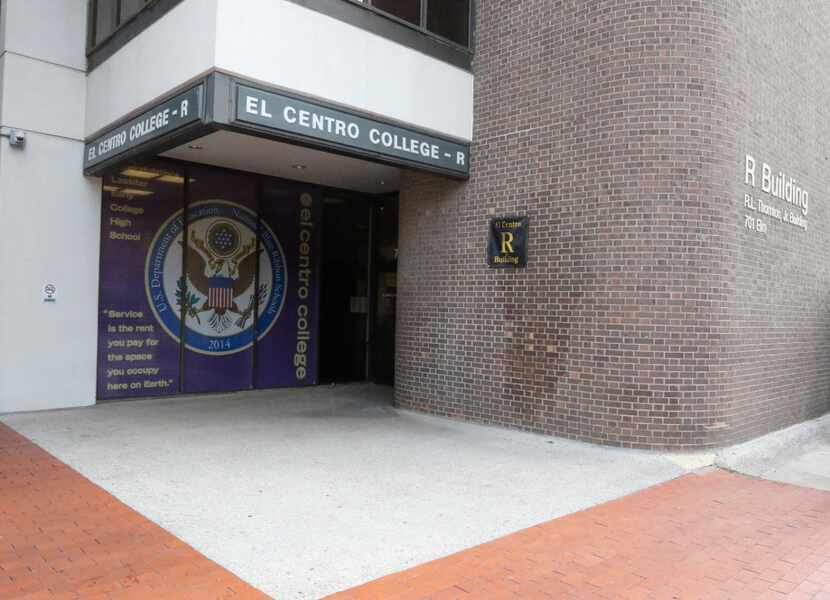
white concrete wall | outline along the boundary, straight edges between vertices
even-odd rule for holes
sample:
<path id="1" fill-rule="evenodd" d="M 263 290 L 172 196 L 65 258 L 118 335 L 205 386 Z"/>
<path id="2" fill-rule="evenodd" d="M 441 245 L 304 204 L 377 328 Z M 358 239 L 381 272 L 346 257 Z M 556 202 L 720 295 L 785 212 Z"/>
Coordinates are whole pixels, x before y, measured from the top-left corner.
<path id="1" fill-rule="evenodd" d="M 171 90 L 202 75 L 214 66 L 216 30 L 217 0 L 185 0 L 137 36 L 103 63 L 89 73 L 87 85 L 86 130 L 88 136 L 157 99 Z"/>
<path id="2" fill-rule="evenodd" d="M 292 90 L 466 140 L 472 140 L 473 114 L 473 78 L 471 73 L 287 0 L 218 0 L 216 51 L 216 66 L 225 71 Z"/>
<path id="3" fill-rule="evenodd" d="M 80 140 L 84 137 L 85 72 L 18 54 L 11 47 L 3 56 L 5 86 L 2 91 L 3 125 Z"/>
<path id="4" fill-rule="evenodd" d="M 3 0 L 0 0 L 0 54 L 2 54 L 5 49 L 5 15 L 7 8 L 8 3 Z"/>
<path id="5" fill-rule="evenodd" d="M 9 51 L 55 64 L 69 66 L 84 71 L 86 66 L 85 50 L 86 46 L 86 21 L 87 9 L 85 0 L 2 0 L 7 21 L 6 42 Z"/>
<path id="6" fill-rule="evenodd" d="M 473 76 L 468 72 L 391 41 L 286 0 L 185 0 L 88 74 L 86 128 L 87 136 L 157 100 L 161 96 L 215 68 L 290 91 L 294 91 L 469 141 L 472 135 Z"/>
<path id="7" fill-rule="evenodd" d="M 29 133 L 26 150 L 20 152 L 0 143 L 0 268 L 4 274 L 0 286 L 4 300 L 0 319 L 0 406 L 0 412 L 43 409 L 93 404 L 95 400 L 98 284 L 100 189 L 98 181 L 81 177 L 82 143 L 54 136 Z M 58 297 L 55 304 L 43 303 L 41 290 L 46 281 L 56 284 Z"/>
<path id="8" fill-rule="evenodd" d="M 82 176 L 86 75 L 85 70 L 86 0 L 2 0 L 6 30 L 0 64 L 0 125 L 5 132 L 12 128 L 25 130 L 28 143 L 23 151 L 9 147 L 7 139 L 0 139 L 0 273 L 0 295 L 3 299 L 0 326 L 0 412 L 54 408 L 92 404 L 95 398 L 100 181 Z M 58 301 L 54 305 L 42 302 L 42 287 L 48 281 L 58 288 Z"/>

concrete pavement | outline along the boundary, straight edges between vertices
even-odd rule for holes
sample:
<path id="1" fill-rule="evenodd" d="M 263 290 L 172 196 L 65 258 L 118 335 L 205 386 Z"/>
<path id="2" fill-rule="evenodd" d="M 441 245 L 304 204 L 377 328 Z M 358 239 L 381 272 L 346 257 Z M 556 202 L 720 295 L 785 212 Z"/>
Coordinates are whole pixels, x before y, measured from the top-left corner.
<path id="1" fill-rule="evenodd" d="M 830 491 L 830 414 L 821 418 L 796 425 L 745 443 L 721 450 L 716 456 L 716 464 L 721 467 L 757 477 Z"/>
<path id="2" fill-rule="evenodd" d="M 314 598 L 359 584 L 636 491 L 681 475 L 686 470 L 666 457 L 645 452 L 612 449 L 531 434 L 459 423 L 391 408 L 389 389 L 366 385 L 359 385 L 105 404 L 89 408 L 3 416 L 2 420 L 156 523 L 257 588 L 277 598 Z"/>

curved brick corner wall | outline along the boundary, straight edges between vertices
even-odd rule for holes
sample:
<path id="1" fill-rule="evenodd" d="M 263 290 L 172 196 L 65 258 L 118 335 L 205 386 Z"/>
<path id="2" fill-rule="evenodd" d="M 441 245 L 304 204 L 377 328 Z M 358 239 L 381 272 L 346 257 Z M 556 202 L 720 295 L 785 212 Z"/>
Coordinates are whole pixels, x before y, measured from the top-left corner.
<path id="1" fill-rule="evenodd" d="M 476 94 L 472 179 L 464 184 L 406 172 L 401 193 L 396 401 L 401 405 L 459 418 L 635 448 L 709 447 L 743 439 L 828 410 L 829 323 L 827 268 L 813 261 L 800 261 L 792 271 L 789 260 L 809 247 L 818 260 L 828 257 L 826 208 L 817 206 L 830 187 L 826 175 L 810 181 L 808 157 L 785 148 L 810 135 L 809 120 L 826 133 L 827 106 L 816 87 L 788 107 L 785 119 L 795 119 L 773 125 L 779 74 L 763 70 L 764 57 L 754 53 L 769 40 L 752 39 L 764 25 L 765 11 L 785 12 L 770 1 L 599 0 L 597 2 L 531 0 L 516 3 L 481 0 L 477 23 Z M 744 226 L 744 152 L 792 170 L 799 169 L 815 196 L 810 232 L 780 231 L 766 244 Z M 526 270 L 494 271 L 484 265 L 487 222 L 494 215 L 527 214 L 530 218 L 530 264 Z M 787 56 L 781 66 L 793 66 L 818 45 L 829 48 L 819 31 L 828 11 L 809 3 L 813 10 L 776 27 L 805 27 L 816 36 L 803 48 L 791 41 L 766 51 Z M 784 306 L 800 315 L 784 326 L 769 317 Z M 785 371 L 783 384 L 770 372 L 790 356 L 799 364 Z M 756 76 L 768 80 L 767 95 L 755 97 Z M 804 92 L 802 68 L 785 81 Z M 784 134 L 778 153 L 765 149 Z M 813 143 L 809 160 L 825 159 Z M 796 297 L 803 286 L 811 291 L 808 299 Z M 772 268 L 782 279 L 762 279 Z"/>
<path id="2" fill-rule="evenodd" d="M 725 417 L 731 441 L 741 441 L 830 411 L 830 65 L 830 37 L 830 3 L 811 0 L 780 2 L 773 0 L 746 0 L 726 3 L 737 6 L 729 16 L 729 35 L 736 50 L 728 63 L 727 79 L 737 138 L 731 161 L 729 196 L 725 205 L 729 212 L 725 260 L 730 270 L 728 347 L 720 362 L 732 376 L 728 389 Z M 786 209 L 787 202 L 767 195 L 744 184 L 745 154 L 769 164 L 773 173 L 785 172 L 811 193 L 806 232 L 758 212 L 758 199 L 773 208 Z M 761 218 L 768 230 L 757 234 L 745 228 L 746 217 Z M 756 210 L 744 208 L 744 194 L 752 194 Z"/>

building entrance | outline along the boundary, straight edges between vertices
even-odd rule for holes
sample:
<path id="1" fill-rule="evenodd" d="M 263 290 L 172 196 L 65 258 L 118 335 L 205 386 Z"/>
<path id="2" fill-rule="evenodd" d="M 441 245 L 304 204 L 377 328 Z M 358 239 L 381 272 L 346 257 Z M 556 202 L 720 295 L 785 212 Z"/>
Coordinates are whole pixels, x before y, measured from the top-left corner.
<path id="1" fill-rule="evenodd" d="M 336 382 L 359 381 L 369 377 L 367 354 L 369 346 L 369 293 L 371 233 L 371 203 L 361 198 L 346 199 L 334 195 L 324 198 L 324 216 L 323 229 L 328 231 L 323 249 L 321 315 L 321 336 L 320 379 L 324 382 Z"/>
<path id="2" fill-rule="evenodd" d="M 170 161 L 155 161 L 122 168 L 105 177 L 102 207 L 98 374 L 98 398 L 105 399 L 312 385 L 319 382 L 373 380 L 391 383 L 391 363 L 377 358 L 394 355 L 394 260 L 397 232 L 385 215 L 397 214 L 397 198 L 361 196 L 317 186 L 204 166 Z"/>
<path id="3" fill-rule="evenodd" d="M 323 206 L 322 297 L 321 301 L 320 380 L 325 383 L 369 380 L 392 385 L 394 377 L 394 326 L 395 322 L 397 253 L 397 200 L 396 196 L 350 197 L 333 193 L 325 196 Z"/>

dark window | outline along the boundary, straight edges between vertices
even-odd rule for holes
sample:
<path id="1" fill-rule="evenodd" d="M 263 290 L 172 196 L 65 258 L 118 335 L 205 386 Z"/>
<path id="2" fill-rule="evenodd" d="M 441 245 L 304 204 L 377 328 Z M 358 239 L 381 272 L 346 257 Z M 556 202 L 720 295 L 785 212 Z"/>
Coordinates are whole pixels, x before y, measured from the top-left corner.
<path id="1" fill-rule="evenodd" d="M 354 3 L 360 3 L 377 11 L 394 17 L 425 33 L 440 37 L 464 47 L 470 47 L 470 22 L 471 4 L 470 0 L 348 0 Z M 89 31 L 89 54 L 145 8 L 152 4 L 157 4 L 157 0 L 90 0 Z M 157 11 L 159 15 L 164 13 Z"/>
<path id="2" fill-rule="evenodd" d="M 117 28 L 118 18 L 118 4 L 117 0 L 97 0 L 95 3 L 94 36 L 94 44 L 98 44 L 111 34 Z"/>
<path id="3" fill-rule="evenodd" d="M 419 25 L 421 20 L 421 0 L 373 0 L 372 4 L 375 8 L 388 13 L 412 24 Z"/>
<path id="4" fill-rule="evenodd" d="M 394 16 L 412 24 L 422 30 L 436 35 L 466 47 L 470 45 L 469 23 L 470 19 L 470 0 L 358 0 L 365 4 L 369 4 L 375 9 Z"/>
<path id="5" fill-rule="evenodd" d="M 90 21 L 91 26 L 90 41 L 93 47 L 105 40 L 146 6 L 152 0 L 92 0 L 91 5 L 92 11 Z"/>
<path id="6" fill-rule="evenodd" d="M 139 12 L 148 2 L 147 0 L 121 0 L 120 23 L 123 23 Z"/>
<path id="7" fill-rule="evenodd" d="M 431 32 L 462 45 L 468 45 L 469 11 L 469 0 L 429 0 L 427 7 L 427 29 Z"/>

